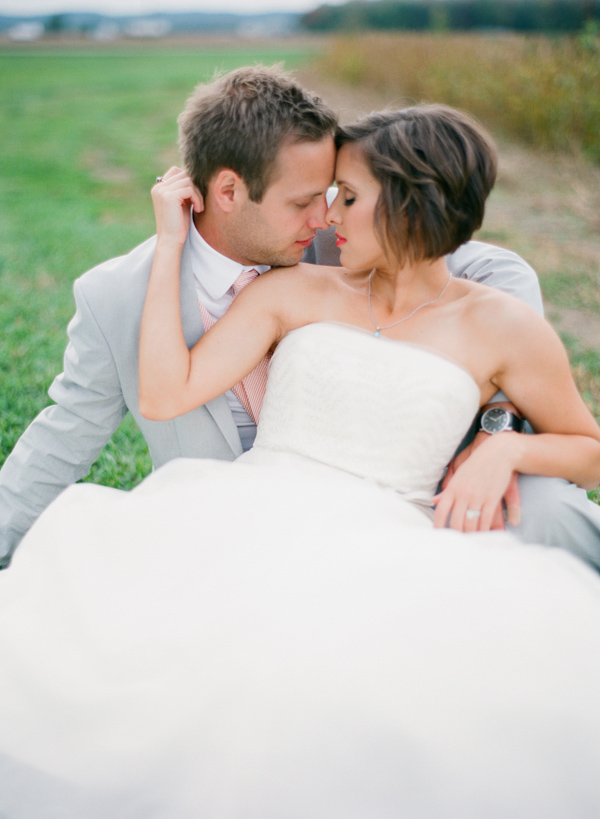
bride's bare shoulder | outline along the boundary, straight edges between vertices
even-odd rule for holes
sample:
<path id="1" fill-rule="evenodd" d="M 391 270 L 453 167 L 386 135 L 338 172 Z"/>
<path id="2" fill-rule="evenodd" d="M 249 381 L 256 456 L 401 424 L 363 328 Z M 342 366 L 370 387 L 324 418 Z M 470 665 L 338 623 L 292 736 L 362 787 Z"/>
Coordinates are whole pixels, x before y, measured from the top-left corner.
<path id="1" fill-rule="evenodd" d="M 296 265 L 288 267 L 273 268 L 262 276 L 268 276 L 275 286 L 281 285 L 322 290 L 338 287 L 343 278 L 344 273 L 350 273 L 343 268 L 334 266 L 317 265 L 303 262 Z"/>
<path id="2" fill-rule="evenodd" d="M 460 281 L 464 288 L 464 317 L 478 331 L 494 334 L 500 334 L 506 337 L 511 335 L 518 336 L 522 338 L 531 334 L 545 336 L 553 333 L 547 321 L 539 315 L 534 308 L 512 295 L 487 285 L 469 281 Z"/>

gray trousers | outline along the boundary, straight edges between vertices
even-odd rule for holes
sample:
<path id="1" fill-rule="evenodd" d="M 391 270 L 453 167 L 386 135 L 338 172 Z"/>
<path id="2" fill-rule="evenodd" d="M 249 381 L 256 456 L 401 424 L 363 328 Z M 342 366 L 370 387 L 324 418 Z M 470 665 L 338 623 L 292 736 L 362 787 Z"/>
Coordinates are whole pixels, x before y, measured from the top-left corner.
<path id="1" fill-rule="evenodd" d="M 600 506 L 589 500 L 585 490 L 563 479 L 520 474 L 518 480 L 521 503 L 521 523 L 515 527 L 506 524 L 506 530 L 523 542 L 562 548 L 582 559 L 600 573 Z M 457 450 L 457 454 L 474 439 L 478 425 L 474 423 Z M 526 434 L 534 434 L 530 426 L 526 423 Z"/>
<path id="2" fill-rule="evenodd" d="M 600 572 L 600 506 L 590 501 L 584 490 L 562 479 L 528 475 L 519 475 L 519 485 L 521 500 L 521 523 L 518 527 L 507 526 L 507 529 L 525 543 L 539 543 L 552 547 L 561 547 L 581 558 Z"/>

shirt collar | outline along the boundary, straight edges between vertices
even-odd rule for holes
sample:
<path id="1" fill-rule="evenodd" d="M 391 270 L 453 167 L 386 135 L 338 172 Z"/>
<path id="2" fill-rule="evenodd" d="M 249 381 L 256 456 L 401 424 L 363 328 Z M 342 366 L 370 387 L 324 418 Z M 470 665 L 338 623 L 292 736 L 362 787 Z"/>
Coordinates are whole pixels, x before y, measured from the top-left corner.
<path id="1" fill-rule="evenodd" d="M 251 270 L 257 270 L 260 275 L 270 269 L 270 265 L 243 265 L 228 258 L 209 245 L 196 228 L 192 217 L 189 234 L 191 248 L 192 268 L 195 277 L 213 299 L 217 300 L 223 297 L 242 273 Z"/>

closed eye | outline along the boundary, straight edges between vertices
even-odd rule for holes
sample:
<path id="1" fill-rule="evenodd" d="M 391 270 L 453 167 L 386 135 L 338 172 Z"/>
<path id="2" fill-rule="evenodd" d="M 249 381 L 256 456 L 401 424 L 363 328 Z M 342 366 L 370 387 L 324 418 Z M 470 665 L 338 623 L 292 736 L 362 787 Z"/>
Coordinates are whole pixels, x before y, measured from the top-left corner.
<path id="1" fill-rule="evenodd" d="M 344 206 L 349 207 L 355 202 L 356 196 L 349 187 L 344 181 L 338 179 L 337 182 L 338 191 L 339 191 L 338 197 Z"/>

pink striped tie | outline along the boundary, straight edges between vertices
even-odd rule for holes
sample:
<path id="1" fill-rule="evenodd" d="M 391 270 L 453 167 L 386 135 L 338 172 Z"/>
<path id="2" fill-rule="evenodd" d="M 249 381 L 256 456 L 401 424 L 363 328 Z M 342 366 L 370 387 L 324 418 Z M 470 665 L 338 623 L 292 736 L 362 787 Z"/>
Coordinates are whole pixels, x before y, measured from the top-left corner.
<path id="1" fill-rule="evenodd" d="M 271 353 L 268 353 L 251 372 L 232 388 L 234 393 L 253 421 L 257 423 L 259 418 L 266 387 L 268 369 Z M 238 294 L 258 276 L 258 271 L 252 269 L 242 273 L 233 284 L 233 298 L 236 298 Z M 212 318 L 203 304 L 199 302 L 200 311 L 205 331 L 209 330 L 215 322 Z"/>

